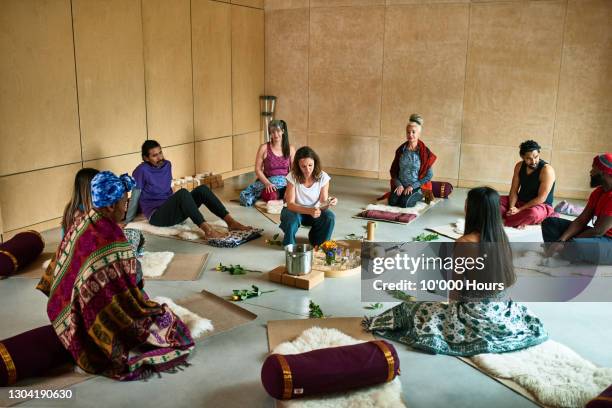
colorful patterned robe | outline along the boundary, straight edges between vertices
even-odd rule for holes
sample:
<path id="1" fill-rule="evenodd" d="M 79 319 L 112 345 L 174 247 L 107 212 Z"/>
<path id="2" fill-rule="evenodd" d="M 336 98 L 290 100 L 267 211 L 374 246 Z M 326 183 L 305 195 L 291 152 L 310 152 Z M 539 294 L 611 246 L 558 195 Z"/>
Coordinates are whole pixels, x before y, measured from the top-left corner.
<path id="1" fill-rule="evenodd" d="M 155 372 L 172 370 L 185 362 L 194 345 L 188 327 L 165 306 L 149 300 L 137 284 L 137 262 L 132 248 L 120 227 L 113 221 L 93 209 L 89 214 L 79 217 L 66 233 L 56 253 L 54 260 L 49 266 L 37 288 L 48 296 L 47 313 L 60 340 L 83 370 L 121 380 L 134 380 L 144 378 Z"/>
<path id="2" fill-rule="evenodd" d="M 472 301 L 444 303 L 440 302 L 406 301 L 376 316 L 364 318 L 362 324 L 367 331 L 373 332 L 385 338 L 403 343 L 413 348 L 436 354 L 444 354 L 454 356 L 470 356 L 483 353 L 501 353 L 513 351 L 537 345 L 547 340 L 548 335 L 539 318 L 532 314 L 527 307 L 511 300 L 499 301 L 506 295 L 502 291 L 496 298 Z"/>

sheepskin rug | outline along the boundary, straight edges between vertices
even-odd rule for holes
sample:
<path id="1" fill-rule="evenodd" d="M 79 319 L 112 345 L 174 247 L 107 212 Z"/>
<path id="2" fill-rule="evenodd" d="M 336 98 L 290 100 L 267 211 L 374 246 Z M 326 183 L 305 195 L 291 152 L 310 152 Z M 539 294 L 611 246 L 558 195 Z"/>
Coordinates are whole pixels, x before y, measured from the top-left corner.
<path id="1" fill-rule="evenodd" d="M 433 201 L 428 205 L 424 202 L 417 202 L 415 206 L 413 207 L 404 208 L 386 205 L 378 204 L 371 204 L 367 205 L 366 210 L 372 210 L 389 212 L 393 213 L 412 214 L 419 216 L 420 215 L 439 202 L 441 200 L 437 199 Z"/>
<path id="2" fill-rule="evenodd" d="M 346 393 L 329 395 L 325 397 L 313 397 L 296 400 L 282 401 L 282 406 L 288 408 L 397 408 L 406 407 L 401 398 L 402 390 L 400 379 L 396 377 L 393 381 L 383 384 Z M 296 354 L 311 351 L 316 349 L 357 344 L 364 341 L 355 339 L 335 329 L 313 327 L 303 332 L 298 338 L 293 341 L 279 344 L 272 352 L 282 354 Z"/>
<path id="3" fill-rule="evenodd" d="M 176 236 L 185 240 L 195 240 L 205 238 L 202 232 L 197 226 L 185 224 L 180 224 L 170 227 L 162 227 L 154 226 L 145 221 L 130 222 L 126 227 L 127 228 L 135 229 L 155 235 L 164 236 Z"/>
<path id="4" fill-rule="evenodd" d="M 174 252 L 144 252 L 142 257 L 139 259 L 141 264 L 143 275 L 145 277 L 157 277 L 162 276 L 165 271 L 172 260 L 174 256 Z"/>
<path id="5" fill-rule="evenodd" d="M 532 393 L 542 404 L 552 407 L 582 407 L 591 399 L 595 397 L 612 383 L 612 368 L 601 368 L 588 361 L 569 348 L 555 341 L 549 340 L 542 344 L 519 351 L 500 354 L 483 354 L 470 357 L 475 364 L 486 372 L 496 377 L 512 380 Z"/>
<path id="6" fill-rule="evenodd" d="M 142 257 L 139 260 L 141 264 L 143 275 L 145 277 L 159 277 L 164 273 L 174 256 L 174 252 L 144 252 Z M 42 265 L 42 269 L 45 271 L 52 260 L 47 260 Z"/>
<path id="7" fill-rule="evenodd" d="M 150 299 L 160 304 L 166 304 L 172 311 L 175 314 L 186 324 L 190 331 L 193 339 L 196 339 L 205 333 L 214 330 L 214 328 L 211 321 L 198 315 L 183 307 L 176 304 L 172 299 L 166 297 L 158 296 Z"/>

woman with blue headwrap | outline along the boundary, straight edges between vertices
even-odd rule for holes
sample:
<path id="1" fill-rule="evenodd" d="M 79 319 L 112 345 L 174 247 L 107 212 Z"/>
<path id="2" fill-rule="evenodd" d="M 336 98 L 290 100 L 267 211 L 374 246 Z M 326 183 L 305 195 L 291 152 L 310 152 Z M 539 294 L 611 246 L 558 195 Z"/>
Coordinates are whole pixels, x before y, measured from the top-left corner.
<path id="1" fill-rule="evenodd" d="M 127 205 L 127 194 L 135 184 L 134 179 L 125 174 L 119 177 L 107 170 L 96 174 L 91 183 L 92 209 L 74 221 L 67 231 L 56 253 L 56 262 L 50 265 L 37 288 L 48 296 L 47 313 L 62 343 L 83 370 L 121 380 L 133 380 L 143 378 L 153 373 L 171 370 L 185 362 L 194 345 L 188 327 L 165 306 L 149 300 L 138 279 L 136 255 L 118 223 L 124 218 Z"/>

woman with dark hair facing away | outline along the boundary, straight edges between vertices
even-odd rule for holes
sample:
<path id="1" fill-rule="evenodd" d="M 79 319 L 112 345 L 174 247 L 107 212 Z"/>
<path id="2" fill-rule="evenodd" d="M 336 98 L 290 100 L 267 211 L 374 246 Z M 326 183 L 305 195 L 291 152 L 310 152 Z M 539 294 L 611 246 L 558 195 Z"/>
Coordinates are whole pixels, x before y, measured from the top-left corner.
<path id="1" fill-rule="evenodd" d="M 285 121 L 281 120 L 272 120 L 269 125 L 270 141 L 261 145 L 256 153 L 255 170 L 257 180 L 240 193 L 240 204 L 248 207 L 253 205 L 257 199 L 261 198 L 264 201 L 283 199 L 285 188 L 287 183 L 286 176 L 289 173 L 295 152 L 295 148 L 290 144 L 287 126 Z"/>
<path id="2" fill-rule="evenodd" d="M 72 198 L 65 207 L 61 224 L 61 238 L 63 239 L 66 231 L 76 222 L 90 212 L 93 207 L 91 192 L 91 183 L 93 179 L 100 171 L 93 168 L 83 168 L 78 171 L 75 176 Z M 137 257 L 141 257 L 144 252 L 144 246 L 145 240 L 143 235 L 139 230 L 124 228 L 123 231 L 125 236 L 132 246 L 134 252 Z M 138 270 L 138 282 L 142 281 L 142 272 L 139 263 Z M 54 266 L 55 264 L 55 258 L 52 262 Z"/>
<path id="3" fill-rule="evenodd" d="M 90 168 L 82 168 L 75 174 L 74 186 L 71 200 L 69 201 L 64 210 L 61 223 L 62 235 L 62 239 L 64 234 L 73 223 L 78 216 L 86 214 L 93 208 L 91 196 L 91 181 L 95 175 L 99 173 L 98 169 Z"/>
<path id="4" fill-rule="evenodd" d="M 516 280 L 512 263 L 512 254 L 499 211 L 499 194 L 489 187 L 479 187 L 469 191 L 465 206 L 465 234 L 456 241 L 454 255 L 469 253 L 476 247 L 476 256 L 484 250 L 487 255 L 484 280 L 505 285 L 503 290 L 463 290 L 451 298 L 449 303 L 417 301 L 406 301 L 374 317 L 366 317 L 363 322 L 365 328 L 387 338 L 405 343 L 411 347 L 433 353 L 460 356 L 468 356 L 484 353 L 501 353 L 517 350 L 539 344 L 547 340 L 548 335 L 539 319 L 532 314 L 525 306 L 507 299 L 505 289 L 512 285 Z M 460 279 L 455 268 L 453 279 Z"/>
<path id="5" fill-rule="evenodd" d="M 310 225 L 309 240 L 312 245 L 319 245 L 331 238 L 335 222 L 335 214 L 328 208 L 336 205 L 338 200 L 329 196 L 329 186 L 330 176 L 321 169 L 321 163 L 318 155 L 310 147 L 304 146 L 296 151 L 292 166 L 291 171 L 286 177 L 287 183 L 285 198 L 287 205 L 282 211 L 280 228 L 284 233 L 283 246 L 296 243 L 295 237 L 300 225 Z"/>
<path id="6" fill-rule="evenodd" d="M 433 176 L 432 166 L 436 160 L 436 156 L 427 147 L 420 139 L 421 132 L 424 120 L 419 114 L 412 114 L 406 127 L 406 142 L 397 148 L 390 170 L 391 182 L 391 190 L 389 194 L 388 201 L 389 205 L 405 208 L 414 206 L 423 199 L 424 191 L 432 191 L 431 180 Z"/>

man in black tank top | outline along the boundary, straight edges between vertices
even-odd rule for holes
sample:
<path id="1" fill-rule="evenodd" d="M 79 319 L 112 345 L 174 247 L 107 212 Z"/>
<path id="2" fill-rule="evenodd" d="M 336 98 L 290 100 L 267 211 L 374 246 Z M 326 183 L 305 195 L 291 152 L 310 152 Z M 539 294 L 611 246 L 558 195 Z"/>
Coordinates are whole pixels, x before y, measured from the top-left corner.
<path id="1" fill-rule="evenodd" d="M 545 219 L 555 214 L 552 206 L 555 181 L 555 172 L 551 165 L 540 158 L 541 145 L 532 140 L 527 140 L 520 145 L 520 155 L 522 160 L 515 165 L 510 192 L 508 196 L 500 196 L 500 210 L 506 226 L 523 228 L 527 225 L 539 224 Z"/>

